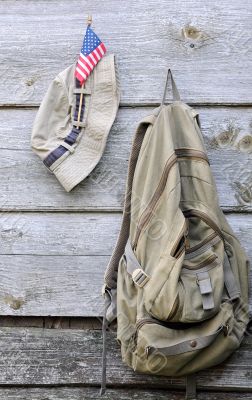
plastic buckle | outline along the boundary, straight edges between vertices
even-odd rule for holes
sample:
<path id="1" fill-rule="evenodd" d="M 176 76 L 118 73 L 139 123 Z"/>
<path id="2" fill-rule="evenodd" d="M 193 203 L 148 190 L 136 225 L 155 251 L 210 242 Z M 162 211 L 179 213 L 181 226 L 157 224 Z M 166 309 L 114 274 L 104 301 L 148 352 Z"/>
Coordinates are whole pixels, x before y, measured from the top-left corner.
<path id="1" fill-rule="evenodd" d="M 147 282 L 148 282 L 150 278 L 142 269 L 138 268 L 134 270 L 132 274 L 132 279 L 136 285 L 142 288 L 143 287 L 144 287 Z"/>

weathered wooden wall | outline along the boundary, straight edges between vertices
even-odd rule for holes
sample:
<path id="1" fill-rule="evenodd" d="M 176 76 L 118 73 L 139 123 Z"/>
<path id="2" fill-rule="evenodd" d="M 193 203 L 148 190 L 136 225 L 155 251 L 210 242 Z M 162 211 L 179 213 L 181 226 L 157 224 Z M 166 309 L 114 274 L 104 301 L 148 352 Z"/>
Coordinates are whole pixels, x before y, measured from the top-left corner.
<path id="1" fill-rule="evenodd" d="M 159 0 L 134 1 L 62 0 L 1 0 L 0 5 L 0 157 L 1 191 L 0 214 L 0 393 L 1 399 L 22 400 L 99 399 L 101 352 L 100 316 L 102 311 L 102 300 L 100 294 L 104 270 L 114 245 L 120 224 L 124 186 L 132 136 L 139 119 L 160 102 L 167 65 L 172 68 L 183 99 L 199 110 L 204 138 L 218 188 L 220 203 L 231 225 L 252 259 L 252 168 L 251 73 L 252 61 L 250 44 L 251 40 L 252 9 L 250 1 Z M 70 193 L 66 193 L 52 174 L 47 171 L 29 147 L 32 123 L 39 104 L 51 79 L 60 71 L 75 61 L 83 38 L 87 14 L 93 14 L 94 28 L 103 39 L 110 51 L 115 53 L 118 61 L 121 85 L 121 105 L 102 160 L 90 176 Z M 109 357 L 108 380 L 110 387 L 104 399 L 183 399 L 184 379 L 166 379 L 135 374 L 122 364 L 118 348 L 111 331 L 109 343 Z M 252 399 L 252 341 L 248 335 L 240 349 L 224 365 L 199 373 L 200 399 Z"/>

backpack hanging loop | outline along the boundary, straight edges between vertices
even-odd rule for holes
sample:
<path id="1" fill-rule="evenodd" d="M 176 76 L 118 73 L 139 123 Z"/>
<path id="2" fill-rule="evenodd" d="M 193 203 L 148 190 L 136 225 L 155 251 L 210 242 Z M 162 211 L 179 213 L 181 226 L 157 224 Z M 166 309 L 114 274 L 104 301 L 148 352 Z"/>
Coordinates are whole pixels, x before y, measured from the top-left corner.
<path id="1" fill-rule="evenodd" d="M 172 97 L 173 101 L 180 101 L 180 97 L 179 92 L 178 90 L 175 82 L 170 68 L 168 68 L 166 80 L 165 85 L 164 92 L 161 105 L 164 105 L 165 103 L 166 94 L 169 82 L 169 78 L 171 79 L 172 91 Z"/>

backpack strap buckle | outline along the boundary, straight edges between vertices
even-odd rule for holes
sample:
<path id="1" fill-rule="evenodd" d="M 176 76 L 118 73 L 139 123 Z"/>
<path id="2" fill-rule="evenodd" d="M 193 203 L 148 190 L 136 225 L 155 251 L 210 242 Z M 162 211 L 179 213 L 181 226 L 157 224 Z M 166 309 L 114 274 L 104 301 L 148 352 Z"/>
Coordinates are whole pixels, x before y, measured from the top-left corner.
<path id="1" fill-rule="evenodd" d="M 134 283 L 139 287 L 144 287 L 147 282 L 148 282 L 150 278 L 142 268 L 138 260 L 137 259 L 135 254 L 131 246 L 129 238 L 128 240 L 125 247 L 125 251 L 124 255 L 126 264 L 127 271 L 131 276 Z"/>
<path id="2" fill-rule="evenodd" d="M 210 310 L 214 308 L 214 301 L 212 285 L 210 277 L 208 273 L 209 272 L 201 272 L 197 273 L 197 280 L 202 298 L 202 303 L 204 311 L 205 310 Z"/>
<path id="3" fill-rule="evenodd" d="M 150 278 L 142 269 L 138 268 L 134 270 L 132 274 L 132 279 L 134 283 L 138 286 L 142 288 L 148 282 Z"/>

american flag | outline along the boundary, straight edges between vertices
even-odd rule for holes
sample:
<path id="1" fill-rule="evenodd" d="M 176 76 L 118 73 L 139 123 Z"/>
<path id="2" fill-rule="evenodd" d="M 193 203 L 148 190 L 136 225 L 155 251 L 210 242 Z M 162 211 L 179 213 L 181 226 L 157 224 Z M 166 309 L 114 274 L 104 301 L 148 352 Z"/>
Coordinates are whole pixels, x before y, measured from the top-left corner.
<path id="1" fill-rule="evenodd" d="M 93 31 L 90 26 L 88 26 L 86 32 L 80 54 L 76 66 L 75 73 L 75 77 L 79 80 L 81 85 L 83 85 L 92 71 L 99 61 L 104 55 L 106 52 L 106 48 L 105 46 L 98 37 Z"/>

